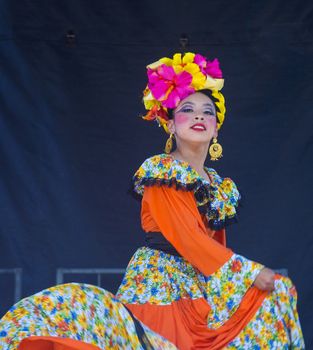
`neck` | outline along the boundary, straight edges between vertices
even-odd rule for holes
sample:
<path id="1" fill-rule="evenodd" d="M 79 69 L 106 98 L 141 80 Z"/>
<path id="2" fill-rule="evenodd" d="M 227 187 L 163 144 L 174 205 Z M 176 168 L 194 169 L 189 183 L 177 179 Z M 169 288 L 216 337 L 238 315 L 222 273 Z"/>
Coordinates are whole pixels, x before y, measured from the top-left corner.
<path id="1" fill-rule="evenodd" d="M 196 144 L 196 145 L 188 143 L 188 144 L 179 143 L 178 142 L 176 150 L 171 154 L 177 159 L 182 160 L 187 162 L 196 170 L 200 173 L 203 172 L 204 164 L 207 157 L 208 151 L 209 143 L 201 144 Z"/>

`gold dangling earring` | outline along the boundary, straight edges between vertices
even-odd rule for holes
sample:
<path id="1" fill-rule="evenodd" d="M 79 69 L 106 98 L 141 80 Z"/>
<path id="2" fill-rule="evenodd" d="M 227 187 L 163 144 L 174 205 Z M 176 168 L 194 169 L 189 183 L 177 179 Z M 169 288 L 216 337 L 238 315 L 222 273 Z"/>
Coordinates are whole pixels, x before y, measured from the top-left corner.
<path id="1" fill-rule="evenodd" d="M 173 135 L 175 134 L 171 133 L 169 138 L 167 139 L 164 151 L 165 151 L 165 153 L 169 154 L 171 152 L 173 145 Z"/>
<path id="2" fill-rule="evenodd" d="M 209 148 L 209 152 L 212 161 L 215 161 L 219 159 L 223 156 L 222 153 L 223 150 L 221 145 L 217 142 L 217 138 L 214 137 L 212 141 L 213 142 Z"/>

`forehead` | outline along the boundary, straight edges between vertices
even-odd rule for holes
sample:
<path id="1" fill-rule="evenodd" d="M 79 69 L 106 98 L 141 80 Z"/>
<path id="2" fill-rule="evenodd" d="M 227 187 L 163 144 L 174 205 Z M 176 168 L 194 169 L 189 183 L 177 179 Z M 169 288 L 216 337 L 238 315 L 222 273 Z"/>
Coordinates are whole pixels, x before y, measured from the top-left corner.
<path id="1" fill-rule="evenodd" d="M 187 97 L 181 101 L 180 102 L 177 107 L 179 107 L 185 104 L 189 103 L 195 105 L 210 105 L 214 106 L 214 104 L 211 99 L 207 96 L 199 92 L 197 92 Z"/>

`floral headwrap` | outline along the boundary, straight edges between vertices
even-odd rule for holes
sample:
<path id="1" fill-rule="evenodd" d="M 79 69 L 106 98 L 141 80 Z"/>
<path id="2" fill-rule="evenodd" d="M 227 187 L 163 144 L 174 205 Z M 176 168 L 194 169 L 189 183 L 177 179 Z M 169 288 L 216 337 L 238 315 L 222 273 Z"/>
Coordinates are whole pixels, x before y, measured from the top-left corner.
<path id="1" fill-rule="evenodd" d="M 220 68 L 218 58 L 210 61 L 201 55 L 188 52 L 184 54 L 177 53 L 171 58 L 164 57 L 157 61 L 147 66 L 148 83 L 143 93 L 143 100 L 145 107 L 148 113 L 142 118 L 146 120 L 156 120 L 164 129 L 169 134 L 167 123 L 169 119 L 168 114 L 168 109 L 173 109 L 177 107 L 180 101 L 197 91 L 207 89 L 211 90 L 213 96 L 216 100 L 214 102 L 217 108 L 217 127 L 220 128 L 223 123 L 225 114 L 225 101 L 223 96 L 220 91 L 222 89 L 224 82 Z"/>

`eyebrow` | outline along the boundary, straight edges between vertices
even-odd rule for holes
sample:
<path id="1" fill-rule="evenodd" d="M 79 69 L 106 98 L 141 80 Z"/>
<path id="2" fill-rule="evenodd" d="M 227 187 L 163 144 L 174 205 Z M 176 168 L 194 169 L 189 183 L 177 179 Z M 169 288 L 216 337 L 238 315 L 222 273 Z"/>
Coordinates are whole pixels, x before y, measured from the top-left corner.
<path id="1" fill-rule="evenodd" d="M 182 107 L 189 104 L 190 105 L 194 105 L 192 106 L 196 105 L 192 102 L 186 101 L 188 102 L 183 103 L 181 107 Z M 207 103 L 203 104 L 203 106 L 213 107 L 214 106 L 210 103 Z"/>

